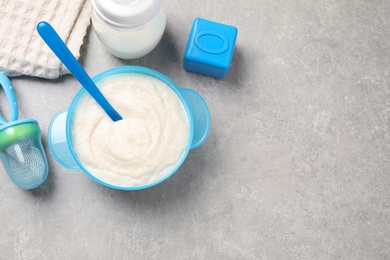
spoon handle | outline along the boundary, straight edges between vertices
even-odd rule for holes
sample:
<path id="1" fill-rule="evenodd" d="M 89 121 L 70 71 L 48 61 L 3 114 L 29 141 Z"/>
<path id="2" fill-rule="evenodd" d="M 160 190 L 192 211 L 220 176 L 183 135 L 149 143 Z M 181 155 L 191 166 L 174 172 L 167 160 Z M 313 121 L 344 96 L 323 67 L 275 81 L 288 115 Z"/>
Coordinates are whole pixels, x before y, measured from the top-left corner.
<path id="1" fill-rule="evenodd" d="M 123 119 L 119 114 L 111 105 L 103 95 L 92 80 L 88 75 L 68 48 L 57 33 L 49 23 L 43 21 L 38 23 L 37 28 L 38 33 L 50 48 L 63 63 L 74 76 L 98 103 L 104 110 L 107 114 L 114 122 Z"/>

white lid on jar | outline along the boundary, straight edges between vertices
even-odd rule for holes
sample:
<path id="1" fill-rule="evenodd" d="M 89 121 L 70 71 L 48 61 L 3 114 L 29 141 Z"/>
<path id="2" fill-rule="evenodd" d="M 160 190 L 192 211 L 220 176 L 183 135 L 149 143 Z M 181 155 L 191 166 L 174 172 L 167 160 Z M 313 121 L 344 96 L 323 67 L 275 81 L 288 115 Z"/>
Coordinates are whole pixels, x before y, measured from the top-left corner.
<path id="1" fill-rule="evenodd" d="M 105 22 L 114 27 L 119 28 L 127 29 L 139 27 L 145 25 L 155 17 L 161 8 L 162 0 L 92 0 L 92 5 L 95 11 Z"/>

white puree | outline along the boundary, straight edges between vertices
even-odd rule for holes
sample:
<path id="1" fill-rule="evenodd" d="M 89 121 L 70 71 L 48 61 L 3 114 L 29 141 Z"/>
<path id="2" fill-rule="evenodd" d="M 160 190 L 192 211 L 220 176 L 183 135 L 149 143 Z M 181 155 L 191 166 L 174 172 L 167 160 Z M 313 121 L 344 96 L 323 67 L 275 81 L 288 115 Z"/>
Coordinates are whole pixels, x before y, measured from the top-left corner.
<path id="1" fill-rule="evenodd" d="M 173 90 L 164 83 L 154 78 L 142 74 L 128 73 L 108 77 L 97 83 L 103 94 L 124 119 L 114 123 L 90 95 L 84 95 L 80 100 L 73 119 L 72 132 L 73 147 L 79 159 L 87 170 L 95 177 L 109 184 L 125 187 L 133 187 L 153 183 L 171 172 L 181 158 L 189 142 L 189 125 L 187 115 L 182 103 Z"/>

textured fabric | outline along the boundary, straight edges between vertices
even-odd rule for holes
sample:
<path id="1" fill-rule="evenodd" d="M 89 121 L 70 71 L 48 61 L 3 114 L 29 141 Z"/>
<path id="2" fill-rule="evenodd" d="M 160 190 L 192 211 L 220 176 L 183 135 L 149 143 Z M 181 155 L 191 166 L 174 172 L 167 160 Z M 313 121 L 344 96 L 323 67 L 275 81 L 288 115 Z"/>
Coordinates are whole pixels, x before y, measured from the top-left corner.
<path id="1" fill-rule="evenodd" d="M 63 74 L 69 73 L 63 65 L 41 38 L 37 32 L 36 26 L 39 21 L 46 21 L 50 23 L 67 45 L 74 55 L 78 58 L 80 55 L 80 49 L 88 26 L 90 22 L 90 8 L 88 0 L 0 0 L 0 68 L 9 76 L 27 75 L 48 78 L 56 78 Z"/>

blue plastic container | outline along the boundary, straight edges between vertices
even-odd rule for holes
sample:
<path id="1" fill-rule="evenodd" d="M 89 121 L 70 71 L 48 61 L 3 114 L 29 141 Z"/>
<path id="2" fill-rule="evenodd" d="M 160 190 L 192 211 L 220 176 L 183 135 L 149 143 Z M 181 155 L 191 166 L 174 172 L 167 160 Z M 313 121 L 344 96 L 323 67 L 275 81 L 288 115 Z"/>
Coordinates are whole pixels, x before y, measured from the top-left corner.
<path id="1" fill-rule="evenodd" d="M 236 27 L 211 21 L 199 18 L 196 18 L 193 23 L 191 31 L 188 40 L 184 57 L 183 65 L 186 70 L 198 73 L 217 78 L 224 78 L 228 73 L 234 51 L 236 39 L 238 31 Z"/>
<path id="2" fill-rule="evenodd" d="M 153 77 L 165 83 L 175 92 L 185 108 L 189 120 L 189 143 L 182 157 L 174 169 L 169 173 L 153 183 L 141 186 L 118 186 L 107 183 L 97 178 L 84 167 L 82 162 L 78 158 L 75 152 L 72 144 L 71 125 L 73 115 L 78 102 L 83 95 L 88 94 L 82 87 L 73 99 L 69 108 L 61 111 L 52 119 L 49 128 L 49 146 L 52 153 L 57 162 L 67 169 L 80 169 L 96 182 L 111 188 L 125 190 L 135 190 L 148 188 L 160 183 L 168 178 L 177 171 L 187 157 L 189 150 L 200 146 L 207 138 L 210 128 L 210 115 L 207 105 L 202 97 L 196 92 L 190 89 L 184 88 L 178 88 L 172 80 L 158 72 L 147 68 L 135 66 L 123 66 L 107 70 L 92 78 L 95 83 L 109 76 L 127 73 L 135 73 L 142 74 Z"/>

